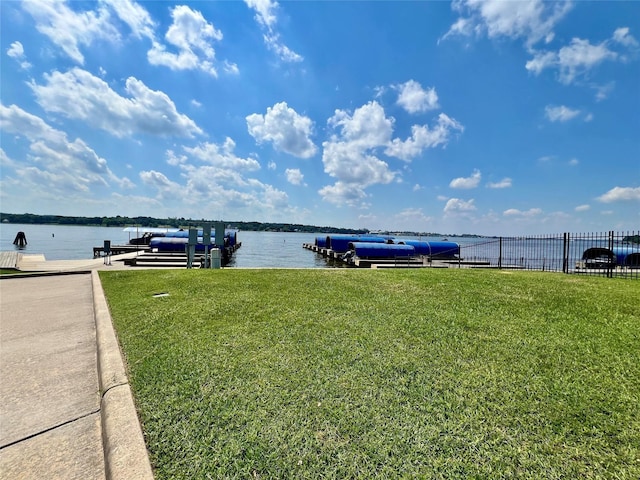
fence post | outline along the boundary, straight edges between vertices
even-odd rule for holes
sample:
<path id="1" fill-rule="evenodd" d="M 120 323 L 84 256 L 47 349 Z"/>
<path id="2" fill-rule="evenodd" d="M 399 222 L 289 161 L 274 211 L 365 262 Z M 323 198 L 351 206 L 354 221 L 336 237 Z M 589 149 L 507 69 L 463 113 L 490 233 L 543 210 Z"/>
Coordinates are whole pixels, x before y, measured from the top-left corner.
<path id="1" fill-rule="evenodd" d="M 569 233 L 565 231 L 564 235 L 563 246 L 563 273 L 569 273 L 568 269 L 569 259 Z"/>
<path id="2" fill-rule="evenodd" d="M 616 261 L 616 257 L 615 252 L 607 265 L 607 278 L 611 278 L 613 277 L 613 273 L 614 263 Z M 609 231 L 609 237 L 608 241 L 609 251 L 613 252 L 614 242 L 614 231 Z"/>
<path id="3" fill-rule="evenodd" d="M 503 238 L 501 237 L 499 237 L 499 251 L 498 268 L 501 269 L 502 267 L 502 242 Z"/>

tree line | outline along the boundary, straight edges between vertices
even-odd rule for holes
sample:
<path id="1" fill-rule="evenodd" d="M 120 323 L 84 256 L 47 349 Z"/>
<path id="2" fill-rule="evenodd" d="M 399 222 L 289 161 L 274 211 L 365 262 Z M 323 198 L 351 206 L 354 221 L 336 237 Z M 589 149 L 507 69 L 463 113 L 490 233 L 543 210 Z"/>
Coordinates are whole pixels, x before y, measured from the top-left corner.
<path id="1" fill-rule="evenodd" d="M 73 225 L 117 227 L 137 226 L 155 228 L 186 228 L 192 226 L 200 226 L 204 223 L 209 222 L 213 223 L 213 220 L 195 219 L 181 217 L 169 218 L 157 218 L 145 216 L 131 217 L 117 215 L 117 216 L 88 217 L 74 216 L 23 214 L 0 213 L 0 222 L 6 223 L 64 225 Z M 228 227 L 246 231 L 297 232 L 350 233 L 365 234 L 370 232 L 366 229 L 348 229 L 336 227 L 281 223 L 235 221 L 223 221 Z"/>

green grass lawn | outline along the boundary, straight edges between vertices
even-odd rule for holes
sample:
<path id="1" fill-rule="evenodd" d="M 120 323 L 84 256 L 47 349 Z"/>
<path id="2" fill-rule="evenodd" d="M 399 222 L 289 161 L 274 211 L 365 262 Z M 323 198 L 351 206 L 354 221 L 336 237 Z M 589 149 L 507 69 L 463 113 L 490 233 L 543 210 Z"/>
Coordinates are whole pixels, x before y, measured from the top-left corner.
<path id="1" fill-rule="evenodd" d="M 446 269 L 368 270 L 347 269 L 263 270 L 117 271 L 100 273 L 126 362 L 156 478 L 530 478 L 535 479 L 640 478 L 640 282 L 557 274 Z"/>
<path id="2" fill-rule="evenodd" d="M 10 275 L 23 273 L 16 269 L 0 269 L 0 275 Z"/>

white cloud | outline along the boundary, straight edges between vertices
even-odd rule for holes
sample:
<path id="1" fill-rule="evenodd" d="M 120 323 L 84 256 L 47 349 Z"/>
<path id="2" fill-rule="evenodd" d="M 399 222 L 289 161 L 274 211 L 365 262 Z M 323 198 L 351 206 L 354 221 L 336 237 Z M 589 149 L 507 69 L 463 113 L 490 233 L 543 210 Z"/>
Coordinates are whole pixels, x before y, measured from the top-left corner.
<path id="1" fill-rule="evenodd" d="M 276 54 L 282 61 L 292 63 L 301 62 L 305 59 L 301 55 L 293 51 L 283 43 L 282 43 L 280 39 L 280 35 L 276 33 L 272 33 L 263 35 L 264 41 L 268 48 Z"/>
<path id="2" fill-rule="evenodd" d="M 166 154 L 167 158 L 167 164 L 174 166 L 184 165 L 187 161 L 187 157 L 184 155 L 180 155 L 176 154 L 173 150 L 167 150 Z"/>
<path id="3" fill-rule="evenodd" d="M 24 58 L 24 50 L 22 44 L 18 41 L 14 41 L 7 50 L 7 55 L 11 58 L 13 58 L 19 60 L 23 58 Z"/>
<path id="4" fill-rule="evenodd" d="M 628 34 L 628 29 L 617 29 L 612 38 L 595 45 L 591 44 L 587 39 L 573 38 L 569 45 L 560 48 L 557 52 L 551 51 L 532 51 L 534 58 L 526 63 L 526 69 L 537 75 L 547 68 L 557 68 L 559 81 L 564 84 L 572 84 L 579 78 L 587 76 L 593 68 L 606 61 L 622 61 L 626 57 L 611 49 L 616 46 L 621 46 L 628 49 L 636 47 L 634 38 Z M 601 90 L 599 95 L 606 94 L 606 90 Z"/>
<path id="5" fill-rule="evenodd" d="M 553 106 L 549 105 L 545 107 L 545 114 L 548 119 L 552 122 L 565 122 L 574 118 L 578 116 L 582 112 L 576 109 L 572 109 L 563 105 L 559 106 Z"/>
<path id="6" fill-rule="evenodd" d="M 476 169 L 470 177 L 461 177 L 453 179 L 449 184 L 450 188 L 463 189 L 471 189 L 476 188 L 479 184 L 481 180 L 481 172 Z"/>
<path id="7" fill-rule="evenodd" d="M 211 143 L 204 143 L 192 148 L 188 147 L 183 147 L 184 151 L 202 162 L 221 168 L 236 171 L 254 171 L 260 169 L 260 164 L 256 159 L 250 158 L 241 158 L 235 155 L 234 151 L 236 146 L 235 142 L 231 138 L 227 137 L 222 145 L 218 145 Z"/>
<path id="8" fill-rule="evenodd" d="M 432 217 L 425 215 L 421 208 L 408 208 L 399 212 L 394 216 L 394 220 L 400 222 L 406 229 L 416 230 L 416 226 L 425 224 L 431 221 Z"/>
<path id="9" fill-rule="evenodd" d="M 255 19 L 261 26 L 265 32 L 263 36 L 263 39 L 267 47 L 277 55 L 282 61 L 291 63 L 304 61 L 302 56 L 292 50 L 283 43 L 280 38 L 280 34 L 275 29 L 277 18 L 276 11 L 279 6 L 277 2 L 270 0 L 245 0 L 246 5 L 256 12 Z"/>
<path id="10" fill-rule="evenodd" d="M 173 22 L 167 31 L 165 38 L 168 43 L 177 49 L 178 53 L 167 52 L 167 47 L 154 40 L 152 46 L 147 55 L 149 62 L 153 65 L 159 65 L 166 66 L 173 70 L 201 70 L 217 77 L 217 71 L 214 66 L 215 52 L 211 45 L 212 41 L 220 41 L 223 37 L 223 33 L 206 21 L 201 12 L 192 10 L 187 6 L 182 5 L 174 7 L 171 11 Z"/>
<path id="11" fill-rule="evenodd" d="M 84 64 L 84 57 L 80 50 L 80 46 L 90 46 L 95 40 L 115 41 L 119 40 L 120 35 L 116 28 L 112 25 L 109 10 L 104 6 L 100 6 L 96 11 L 73 11 L 65 1 L 53 0 L 30 0 L 22 3 L 22 8 L 28 12 L 35 20 L 37 30 L 49 38 L 52 42 L 63 50 L 68 57 L 80 64 Z"/>
<path id="12" fill-rule="evenodd" d="M 237 64 L 229 62 L 230 61 L 225 60 L 223 64 L 223 68 L 226 74 L 227 73 L 233 75 L 237 75 L 240 73 Z"/>
<path id="13" fill-rule="evenodd" d="M 560 71 L 560 79 L 562 83 L 569 84 L 579 75 L 583 74 L 592 68 L 606 60 L 615 60 L 618 56 L 614 51 L 609 50 L 605 42 L 598 45 L 592 45 L 588 40 L 584 40 L 577 38 L 573 38 L 569 46 L 561 47 L 558 53 L 558 63 Z"/>
<path id="14" fill-rule="evenodd" d="M 265 27 L 271 29 L 275 24 L 277 20 L 275 12 L 278 6 L 277 2 L 270 0 L 245 0 L 245 3 L 251 8 L 256 11 L 255 19 Z"/>
<path id="15" fill-rule="evenodd" d="M 330 127 L 342 129 L 340 133 L 342 139 L 363 149 L 370 149 L 386 145 L 390 141 L 393 130 L 394 119 L 386 116 L 383 107 L 377 102 L 373 101 L 356 109 L 352 115 L 343 110 L 336 110 L 334 114 L 328 121 Z"/>
<path id="16" fill-rule="evenodd" d="M 465 213 L 477 210 L 477 208 L 474 203 L 474 199 L 466 201 L 458 198 L 452 198 L 447 201 L 443 210 L 445 214 L 454 214 Z"/>
<path id="17" fill-rule="evenodd" d="M 497 182 L 490 182 L 485 185 L 489 188 L 495 189 L 510 188 L 512 185 L 512 179 L 508 177 L 504 177 L 501 181 Z"/>
<path id="18" fill-rule="evenodd" d="M 543 212 L 540 208 L 532 208 L 526 211 L 521 211 L 517 209 L 508 209 L 503 212 L 503 216 L 524 217 L 531 217 L 539 215 Z"/>
<path id="19" fill-rule="evenodd" d="M 122 97 L 117 93 L 103 80 L 79 68 L 75 68 L 65 73 L 55 72 L 45 75 L 46 85 L 30 84 L 38 102 L 46 111 L 56 113 L 69 118 L 85 121 L 90 125 L 104 130 L 118 137 L 142 133 L 153 135 L 171 135 L 192 137 L 196 134 L 202 134 L 202 130 L 189 118 L 185 115 L 178 113 L 172 100 L 163 92 L 151 90 L 142 81 L 130 76 L 126 81 L 126 88 L 129 98 Z"/>
<path id="20" fill-rule="evenodd" d="M 182 175 L 187 181 L 183 191 L 193 195 L 193 200 L 199 198 L 206 202 L 206 197 L 216 191 L 220 191 L 236 188 L 255 190 L 255 183 L 254 179 L 245 177 L 239 170 L 234 170 L 216 165 L 200 165 L 186 164 L 181 166 Z M 256 193 L 252 190 L 251 194 Z"/>
<path id="21" fill-rule="evenodd" d="M 179 206 L 180 212 L 199 211 L 203 209 L 210 211 L 233 211 L 239 214 L 254 215 L 272 219 L 274 215 L 282 220 L 295 211 L 290 205 L 287 193 L 272 186 L 244 175 L 260 168 L 259 162 L 252 158 L 241 158 L 234 153 L 235 143 L 230 137 L 221 144 L 204 143 L 192 148 L 182 147 L 186 155 L 177 155 L 172 151 L 167 151 L 168 163 L 181 169 L 180 182 L 170 178 L 164 173 L 153 170 L 142 172 L 141 177 L 145 185 L 158 191 L 156 200 L 165 205 L 168 199 L 172 200 L 170 205 Z"/>
<path id="22" fill-rule="evenodd" d="M 419 191 L 423 189 L 425 187 L 423 187 L 419 184 L 415 184 L 412 190 L 415 192 L 415 191 Z"/>
<path id="23" fill-rule="evenodd" d="M 630 29 L 627 27 L 622 27 L 615 30 L 613 35 L 612 40 L 620 44 L 631 48 L 640 46 L 638 42 L 630 33 Z"/>
<path id="24" fill-rule="evenodd" d="M 31 114 L 14 105 L 7 107 L 0 103 L 0 130 L 24 138 L 29 142 L 29 152 L 23 159 L 8 166 L 13 167 L 19 176 L 34 182 L 38 179 L 47 179 L 47 189 L 64 193 L 66 189 L 78 192 L 88 192 L 94 186 L 106 186 L 110 183 L 121 185 L 131 184 L 129 180 L 119 178 L 112 173 L 107 164 L 107 160 L 101 157 L 81 139 L 69 140 L 66 133 L 52 127 L 39 117 Z M 32 187 L 25 185 L 25 190 Z"/>
<path id="25" fill-rule="evenodd" d="M 403 219 L 407 219 L 413 221 L 417 220 L 420 221 L 428 221 L 432 218 L 425 215 L 421 208 L 407 208 L 398 213 L 397 212 L 397 217 Z"/>
<path id="26" fill-rule="evenodd" d="M 558 69 L 560 83 L 571 84 L 579 77 L 587 75 L 592 68 L 607 60 L 625 60 L 626 56 L 611 49 L 614 47 L 632 50 L 638 49 L 638 41 L 631 35 L 629 27 L 621 27 L 615 30 L 611 38 L 593 46 L 588 40 L 574 38 L 569 45 L 563 47 L 556 51 L 543 51 L 534 49 L 534 45 L 542 41 L 548 45 L 555 37 L 554 28 L 573 7 L 574 2 L 549 2 L 542 0 L 516 1 L 492 0 L 459 0 L 452 3 L 452 8 L 461 15 L 440 40 L 455 36 L 478 37 L 485 35 L 490 38 L 499 38 L 522 39 L 528 52 L 534 57 L 526 63 L 526 69 L 536 75 L 549 68 Z"/>
<path id="27" fill-rule="evenodd" d="M 571 2 L 550 3 L 542 0 L 518 1 L 488 0 L 484 1 L 474 0 L 462 0 L 453 3 L 453 8 L 458 11 L 461 15 L 443 37 L 480 35 L 485 34 L 490 38 L 506 37 L 514 39 L 523 39 L 528 47 L 542 40 L 548 43 L 554 36 L 553 30 L 555 26 L 568 12 L 573 7 Z"/>
<path id="28" fill-rule="evenodd" d="M 379 219 L 376 215 L 369 213 L 365 214 L 359 214 L 357 218 L 359 223 L 359 225 L 363 226 L 369 224 L 374 223 Z"/>
<path id="29" fill-rule="evenodd" d="M 14 133 L 24 137 L 33 142 L 40 141 L 44 141 L 48 143 L 57 143 L 61 144 L 66 141 L 66 134 L 49 126 L 45 121 L 38 117 L 27 112 L 15 105 L 7 107 L 0 103 L 0 126 L 5 133 Z"/>
<path id="30" fill-rule="evenodd" d="M 0 149 L 0 167 L 11 168 L 16 168 L 19 164 L 19 163 L 11 159 L 1 147 Z M 0 121 L 2 121 L 1 118 L 0 116 Z"/>
<path id="31" fill-rule="evenodd" d="M 578 212 L 584 212 L 590 210 L 590 205 L 586 204 L 585 204 L 575 207 L 575 211 Z"/>
<path id="32" fill-rule="evenodd" d="M 395 137 L 385 151 L 386 154 L 406 161 L 409 161 L 422 153 L 424 149 L 439 146 L 446 146 L 453 132 L 457 131 L 461 132 L 465 129 L 460 123 L 441 112 L 438 117 L 437 124 L 431 129 L 426 125 L 414 125 L 412 128 L 412 136 L 403 141 Z"/>
<path id="33" fill-rule="evenodd" d="M 364 188 L 376 184 L 387 184 L 398 178 L 398 173 L 391 170 L 388 163 L 378 157 L 378 151 L 382 148 L 387 156 L 409 161 L 427 148 L 446 145 L 452 132 L 456 130 L 462 131 L 464 127 L 441 112 L 435 126 L 431 129 L 425 125 L 412 127 L 412 136 L 403 141 L 398 138 L 391 140 L 395 121 L 393 117 L 387 117 L 382 106 L 375 100 L 356 109 L 352 114 L 343 110 L 336 110 L 334 115 L 328 120 L 328 125 L 340 132 L 331 136 L 330 140 L 323 143 L 323 161 L 326 173 L 338 180 L 334 187 L 322 189 L 321 193 L 330 202 L 339 197 L 352 204 L 365 198 Z"/>
<path id="34" fill-rule="evenodd" d="M 590 86 L 596 91 L 596 101 L 600 102 L 606 99 L 613 90 L 615 86 L 615 82 L 610 82 L 604 85 L 594 85 Z"/>
<path id="35" fill-rule="evenodd" d="M 135 37 L 140 38 L 145 37 L 150 39 L 154 39 L 155 22 L 154 22 L 146 9 L 134 1 L 128 0 L 101 0 L 101 3 L 107 4 L 116 14 L 120 19 L 130 27 Z"/>
<path id="36" fill-rule="evenodd" d="M 525 68 L 533 73 L 537 75 L 541 73 L 545 69 L 554 66 L 558 63 L 557 58 L 557 54 L 554 52 L 534 52 L 534 57 L 525 64 Z"/>
<path id="37" fill-rule="evenodd" d="M 262 195 L 262 199 L 265 204 L 271 208 L 283 208 L 288 207 L 288 195 L 283 191 L 279 190 L 274 187 L 270 185 L 265 185 Z"/>
<path id="38" fill-rule="evenodd" d="M 277 166 L 277 164 L 273 161 L 269 161 L 267 165 L 267 168 L 270 170 L 276 170 Z"/>
<path id="39" fill-rule="evenodd" d="M 604 203 L 609 203 L 621 201 L 640 201 L 640 187 L 632 188 L 634 187 L 620 187 L 616 186 L 604 194 L 598 197 L 597 200 Z"/>
<path id="40" fill-rule="evenodd" d="M 286 178 L 288 182 L 294 185 L 304 185 L 304 176 L 299 169 L 286 169 L 285 172 Z"/>
<path id="41" fill-rule="evenodd" d="M 473 35 L 476 30 L 474 23 L 470 18 L 459 17 L 452 25 L 448 31 L 438 42 L 449 37 L 460 36 L 469 36 Z"/>
<path id="42" fill-rule="evenodd" d="M 253 114 L 246 117 L 247 124 L 249 133 L 255 138 L 258 143 L 267 142 L 272 142 L 275 150 L 285 152 L 300 158 L 309 158 L 316 154 L 317 148 L 309 138 L 312 132 L 313 124 L 310 118 L 300 115 L 285 102 L 279 102 L 272 107 L 268 107 L 266 115 Z"/>
<path id="43" fill-rule="evenodd" d="M 223 37 L 222 32 L 218 30 L 211 24 L 206 21 L 201 12 L 193 10 L 188 7 L 183 5 L 174 7 L 170 14 L 174 22 L 168 29 L 165 37 L 168 42 L 182 50 L 190 50 L 195 48 L 205 54 L 208 59 L 214 57 L 214 52 L 210 44 L 214 40 L 220 41 Z"/>
<path id="44" fill-rule="evenodd" d="M 32 66 L 26 59 L 23 46 L 20 41 L 14 41 L 7 50 L 7 55 L 17 61 L 21 68 L 26 70 Z"/>
<path id="45" fill-rule="evenodd" d="M 387 87 L 383 86 L 377 86 L 373 88 L 374 94 L 374 98 L 376 99 L 380 98 L 386 93 L 387 89 Z"/>
<path id="46" fill-rule="evenodd" d="M 409 113 L 420 113 L 435 109 L 439 107 L 437 94 L 434 87 L 424 90 L 420 84 L 412 79 L 402 84 L 394 85 L 393 88 L 399 92 L 397 103 Z"/>
<path id="47" fill-rule="evenodd" d="M 353 183 L 338 181 L 333 185 L 328 185 L 319 190 L 318 193 L 322 196 L 323 200 L 333 204 L 341 206 L 344 205 L 353 207 L 358 206 L 368 197 L 361 185 Z"/>
<path id="48" fill-rule="evenodd" d="M 142 171 L 139 174 L 140 178 L 145 185 L 151 186 L 161 192 L 162 196 L 169 197 L 175 194 L 180 194 L 182 187 L 177 183 L 172 181 L 162 173 L 154 170 Z"/>
<path id="49" fill-rule="evenodd" d="M 351 205 L 365 198 L 364 188 L 376 184 L 388 184 L 396 178 L 397 173 L 390 170 L 388 164 L 375 155 L 375 150 L 388 145 L 392 135 L 394 119 L 385 116 L 384 108 L 374 101 L 360 107 L 351 114 L 342 110 L 336 110 L 334 115 L 328 120 L 328 126 L 339 130 L 339 135 L 333 134 L 329 141 L 323 142 L 323 160 L 325 172 L 338 180 L 333 187 L 325 187 L 319 191 L 325 200 L 338 204 L 344 203 Z"/>
<path id="50" fill-rule="evenodd" d="M 577 158 L 573 158 L 569 160 L 568 165 L 574 167 L 572 166 L 577 166 L 579 164 L 579 160 Z"/>
<path id="51" fill-rule="evenodd" d="M 391 171 L 388 164 L 382 160 L 360 148 L 357 144 L 346 142 L 324 142 L 323 160 L 325 172 L 331 176 L 336 178 L 346 184 L 356 184 L 363 188 L 376 184 L 388 184 L 396 178 L 396 173 Z"/>

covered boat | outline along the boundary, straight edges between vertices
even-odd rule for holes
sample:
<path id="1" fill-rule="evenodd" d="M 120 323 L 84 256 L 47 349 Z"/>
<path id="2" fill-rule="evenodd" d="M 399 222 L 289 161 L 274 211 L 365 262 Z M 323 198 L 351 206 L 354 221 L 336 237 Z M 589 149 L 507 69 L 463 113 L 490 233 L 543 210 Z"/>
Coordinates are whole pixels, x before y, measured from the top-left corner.
<path id="1" fill-rule="evenodd" d="M 604 247 L 593 247 L 586 249 L 583 253 L 582 258 L 587 268 L 610 268 L 615 266 L 640 267 L 640 248 L 632 245 L 617 245 L 611 249 Z"/>
<path id="2" fill-rule="evenodd" d="M 460 253 L 460 246 L 458 243 L 446 241 L 423 241 L 408 239 L 399 239 L 395 242 L 400 245 L 410 245 L 414 247 L 416 255 L 422 255 L 434 257 L 450 259 L 457 258 Z"/>
<path id="3" fill-rule="evenodd" d="M 346 253 L 349 249 L 349 243 L 353 242 L 374 243 L 387 243 L 389 237 L 362 235 L 328 235 L 326 238 L 326 248 L 330 249 L 338 253 Z"/>
<path id="4" fill-rule="evenodd" d="M 366 259 L 390 259 L 411 257 L 416 254 L 415 248 L 410 245 L 393 244 L 374 242 L 349 242 L 348 247 L 349 251 L 353 253 L 356 257 Z"/>

